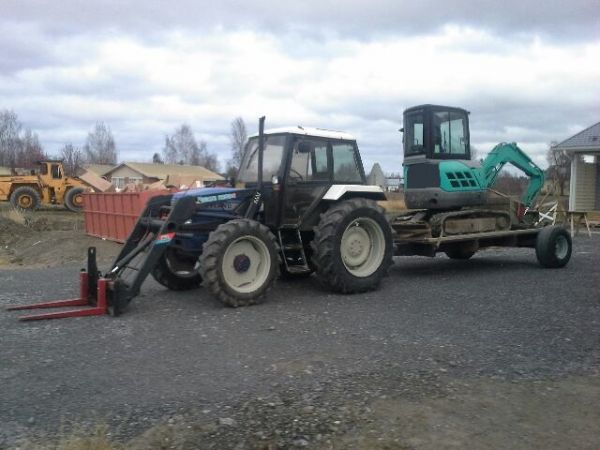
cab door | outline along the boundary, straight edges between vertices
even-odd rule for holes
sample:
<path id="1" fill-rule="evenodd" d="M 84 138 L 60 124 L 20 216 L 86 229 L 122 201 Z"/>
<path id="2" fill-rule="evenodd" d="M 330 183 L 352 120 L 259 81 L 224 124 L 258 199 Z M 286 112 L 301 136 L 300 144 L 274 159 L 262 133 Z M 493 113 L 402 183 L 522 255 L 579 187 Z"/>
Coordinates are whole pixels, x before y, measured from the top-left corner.
<path id="1" fill-rule="evenodd" d="M 297 225 L 302 221 L 302 217 L 313 209 L 331 185 L 331 146 L 327 140 L 311 137 L 307 138 L 299 137 L 295 141 L 286 174 L 286 181 L 284 191 L 283 214 L 283 225 Z"/>

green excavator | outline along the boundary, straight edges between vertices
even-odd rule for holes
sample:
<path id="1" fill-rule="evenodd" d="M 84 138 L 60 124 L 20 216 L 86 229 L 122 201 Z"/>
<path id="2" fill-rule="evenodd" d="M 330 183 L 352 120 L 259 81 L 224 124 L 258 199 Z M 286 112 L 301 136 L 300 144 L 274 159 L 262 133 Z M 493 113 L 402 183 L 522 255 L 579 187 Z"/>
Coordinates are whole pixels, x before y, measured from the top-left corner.
<path id="1" fill-rule="evenodd" d="M 482 162 L 471 160 L 471 153 L 469 129 L 469 112 L 461 108 L 426 104 L 409 108 L 404 113 L 404 193 L 406 206 L 413 210 L 423 210 L 418 214 L 410 216 L 413 223 L 418 222 L 431 229 L 432 236 L 459 234 L 472 231 L 479 232 L 501 231 L 513 228 L 522 220 L 526 210 L 532 206 L 544 183 L 544 172 L 514 143 L 499 143 Z M 488 204 L 489 191 L 503 166 L 508 163 L 523 171 L 529 178 L 529 184 L 521 199 L 521 205 L 511 211 L 510 207 L 498 210 Z"/>

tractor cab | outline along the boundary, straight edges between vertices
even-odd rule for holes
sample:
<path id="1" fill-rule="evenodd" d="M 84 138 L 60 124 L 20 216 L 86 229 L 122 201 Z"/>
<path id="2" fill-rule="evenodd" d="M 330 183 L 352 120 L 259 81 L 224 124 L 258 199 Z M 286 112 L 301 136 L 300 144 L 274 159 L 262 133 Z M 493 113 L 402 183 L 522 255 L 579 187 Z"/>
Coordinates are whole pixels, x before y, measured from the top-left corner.
<path id="1" fill-rule="evenodd" d="M 356 140 L 348 133 L 312 128 L 288 127 L 279 129 L 269 130 L 264 133 L 264 145 L 262 167 L 262 191 L 265 223 L 269 227 L 290 226 L 297 226 L 309 230 L 315 225 L 323 205 L 321 201 L 334 185 L 344 186 L 351 185 L 366 185 L 366 179 Z M 239 187 L 257 188 L 259 184 L 259 135 L 249 138 L 236 181 Z"/>

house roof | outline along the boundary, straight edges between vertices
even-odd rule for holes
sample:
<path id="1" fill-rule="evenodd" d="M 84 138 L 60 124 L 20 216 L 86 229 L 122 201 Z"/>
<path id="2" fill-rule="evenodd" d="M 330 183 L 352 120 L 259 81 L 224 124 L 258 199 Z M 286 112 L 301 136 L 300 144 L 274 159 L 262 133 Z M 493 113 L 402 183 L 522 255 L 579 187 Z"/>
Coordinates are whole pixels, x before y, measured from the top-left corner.
<path id="1" fill-rule="evenodd" d="M 199 166 L 195 166 L 171 164 L 138 163 L 134 162 L 124 162 L 105 173 L 106 176 L 122 167 L 127 167 L 149 178 L 157 178 L 164 181 L 169 175 L 192 176 L 201 181 L 210 181 L 225 180 L 222 176 L 203 167 Z"/>
<path id="2" fill-rule="evenodd" d="M 588 149 L 593 150 L 600 150 L 600 121 L 567 139 L 552 147 L 553 149 L 562 150 L 584 150 Z"/>
<path id="3" fill-rule="evenodd" d="M 103 176 L 104 175 L 112 169 L 115 168 L 115 165 L 95 164 L 86 164 L 88 165 L 84 165 L 84 169 L 94 173 L 99 176 Z"/>

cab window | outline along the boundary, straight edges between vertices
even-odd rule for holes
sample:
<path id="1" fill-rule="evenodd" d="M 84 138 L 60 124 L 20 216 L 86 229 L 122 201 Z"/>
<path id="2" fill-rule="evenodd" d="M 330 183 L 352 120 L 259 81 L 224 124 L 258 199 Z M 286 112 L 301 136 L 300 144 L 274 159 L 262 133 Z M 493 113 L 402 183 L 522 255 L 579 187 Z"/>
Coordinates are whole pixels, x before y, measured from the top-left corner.
<path id="1" fill-rule="evenodd" d="M 263 181 L 270 182 L 273 175 L 278 175 L 281 164 L 284 146 L 286 137 L 282 135 L 278 136 L 267 136 L 265 140 L 263 158 Z M 258 138 L 254 137 L 249 140 L 242 162 L 239 173 L 239 182 L 257 182 L 258 178 Z"/>
<path id="2" fill-rule="evenodd" d="M 298 142 L 294 147 L 290 169 L 289 179 L 292 181 L 325 181 L 329 180 L 329 170 L 327 152 L 327 142 L 315 140 L 310 141 L 304 140 Z"/>
<path id="3" fill-rule="evenodd" d="M 341 183 L 358 183 L 362 182 L 362 177 L 360 172 L 357 153 L 355 145 L 351 143 L 334 143 L 332 147 L 334 182 Z"/>
<path id="4" fill-rule="evenodd" d="M 456 112 L 441 111 L 434 113 L 433 119 L 433 132 L 434 154 L 439 155 L 461 155 L 466 156 L 468 151 L 467 145 L 466 126 L 466 119 L 463 114 Z"/>
<path id="5" fill-rule="evenodd" d="M 58 179 L 62 178 L 62 175 L 60 170 L 60 166 L 57 164 L 52 164 L 51 167 L 51 174 L 53 179 Z"/>

